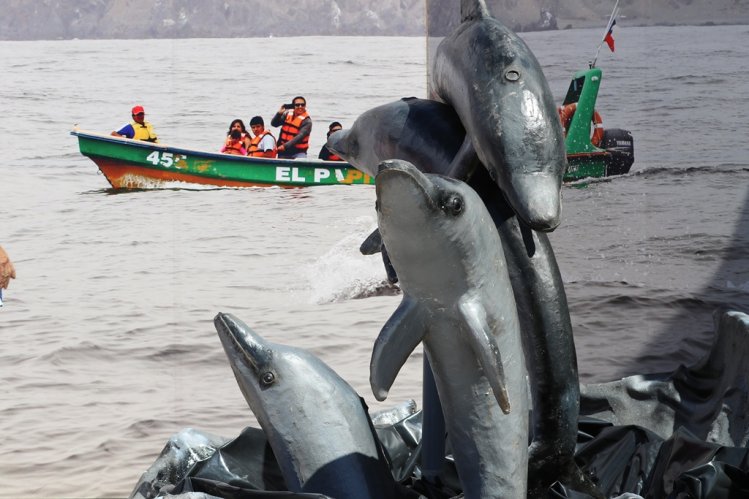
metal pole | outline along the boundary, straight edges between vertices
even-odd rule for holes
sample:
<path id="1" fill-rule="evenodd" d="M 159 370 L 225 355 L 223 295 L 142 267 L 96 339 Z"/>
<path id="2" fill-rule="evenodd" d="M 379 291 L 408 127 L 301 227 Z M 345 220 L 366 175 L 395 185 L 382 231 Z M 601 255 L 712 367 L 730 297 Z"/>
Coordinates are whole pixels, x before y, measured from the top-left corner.
<path id="1" fill-rule="evenodd" d="M 618 6 L 619 0 L 616 0 L 616 2 L 604 32 L 604 36 L 599 43 L 598 47 L 597 47 L 595 56 L 593 60 L 590 64 L 590 68 L 594 68 L 599 54 L 600 49 L 608 33 L 609 29 L 611 29 L 612 22 L 618 14 Z"/>
<path id="2" fill-rule="evenodd" d="M 422 476 L 429 483 L 436 484 L 444 463 L 445 453 L 445 422 L 439 397 L 434 378 L 428 359 L 425 353 L 423 363 L 422 413 L 423 411 L 421 458 Z"/>

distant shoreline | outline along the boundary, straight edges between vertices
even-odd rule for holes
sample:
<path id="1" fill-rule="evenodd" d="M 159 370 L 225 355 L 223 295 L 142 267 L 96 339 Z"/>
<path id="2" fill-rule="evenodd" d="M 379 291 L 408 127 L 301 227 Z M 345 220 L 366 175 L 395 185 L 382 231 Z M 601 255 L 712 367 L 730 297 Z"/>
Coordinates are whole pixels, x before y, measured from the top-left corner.
<path id="1" fill-rule="evenodd" d="M 301 35 L 285 34 L 274 34 L 263 36 L 180 36 L 146 37 L 137 36 L 123 37 L 97 37 L 93 36 L 87 37 L 83 36 L 47 38 L 43 37 L 15 38 L 0 38 L 0 42 L 64 41 L 83 40 L 164 40 L 172 39 L 177 40 L 186 39 L 233 39 L 311 37 L 410 37 L 425 37 L 426 33 L 409 33 L 405 34 L 393 33 L 369 34 L 358 34 L 352 33 L 346 34 L 340 33 L 338 34 L 305 34 Z M 678 27 L 682 26 L 705 27 L 738 26 L 749 26 L 749 20 L 733 21 L 713 21 L 672 23 L 647 21 L 620 25 L 619 29 L 625 30 L 629 28 L 640 27 Z M 573 20 L 558 19 L 559 28 L 552 30 L 539 30 L 535 29 L 521 30 L 515 30 L 519 33 L 526 33 L 546 31 L 559 31 L 575 29 L 585 29 L 604 28 L 599 21 Z"/>

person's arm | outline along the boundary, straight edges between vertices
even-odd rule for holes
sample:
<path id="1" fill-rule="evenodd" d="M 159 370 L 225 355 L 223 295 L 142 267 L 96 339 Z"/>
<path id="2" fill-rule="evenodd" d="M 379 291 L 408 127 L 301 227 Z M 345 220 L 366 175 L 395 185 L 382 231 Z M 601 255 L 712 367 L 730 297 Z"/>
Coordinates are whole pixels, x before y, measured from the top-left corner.
<path id="1" fill-rule="evenodd" d="M 16 274 L 15 269 L 7 254 L 4 249 L 0 245 L 0 289 L 7 289 L 10 279 L 16 279 Z"/>
<path id="2" fill-rule="evenodd" d="M 283 124 L 285 120 L 285 116 L 284 116 L 287 110 L 282 106 L 279 110 L 273 117 L 271 121 L 271 126 L 278 127 L 282 125 Z"/>
<path id="3" fill-rule="evenodd" d="M 112 137 L 113 136 L 124 137 L 132 139 L 134 136 L 134 130 L 131 124 L 126 124 L 128 125 L 123 126 L 120 130 L 111 132 Z"/>
<path id="4" fill-rule="evenodd" d="M 263 152 L 273 151 L 276 146 L 275 139 L 270 135 L 266 134 L 262 139 L 258 145 L 258 149 Z"/>
<path id="5" fill-rule="evenodd" d="M 274 138 L 270 134 L 266 134 L 263 138 L 258 146 L 263 153 L 262 157 L 271 158 L 277 157 L 276 146 L 276 142 Z"/>
<path id="6" fill-rule="evenodd" d="M 308 136 L 311 132 L 312 125 L 312 121 L 309 117 L 305 119 L 300 127 L 298 134 L 283 144 L 284 149 L 288 150 L 289 148 L 293 147 L 301 141 L 304 137 Z"/>
<path id="7" fill-rule="evenodd" d="M 318 157 L 318 159 L 324 160 L 328 160 L 329 156 L 330 158 L 330 153 L 326 145 L 323 145 L 320 150 Z"/>

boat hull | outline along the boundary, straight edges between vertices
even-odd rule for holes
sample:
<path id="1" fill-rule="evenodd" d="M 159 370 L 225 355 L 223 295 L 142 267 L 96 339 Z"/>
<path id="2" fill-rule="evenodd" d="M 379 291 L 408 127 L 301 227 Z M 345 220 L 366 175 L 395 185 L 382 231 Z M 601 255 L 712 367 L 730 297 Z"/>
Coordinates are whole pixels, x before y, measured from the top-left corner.
<path id="1" fill-rule="evenodd" d="M 75 130 L 70 133 L 78 138 L 80 151 L 97 165 L 114 189 L 140 189 L 196 186 L 197 187 L 261 187 L 276 186 L 289 188 L 328 185 L 363 185 L 374 184 L 374 179 L 344 162 L 256 158 L 193 150 Z"/>
<path id="2" fill-rule="evenodd" d="M 632 153 L 610 149 L 587 153 L 568 154 L 568 167 L 563 178 L 565 182 L 580 180 L 586 178 L 594 178 L 621 175 L 628 173 L 634 161 L 634 157 Z"/>

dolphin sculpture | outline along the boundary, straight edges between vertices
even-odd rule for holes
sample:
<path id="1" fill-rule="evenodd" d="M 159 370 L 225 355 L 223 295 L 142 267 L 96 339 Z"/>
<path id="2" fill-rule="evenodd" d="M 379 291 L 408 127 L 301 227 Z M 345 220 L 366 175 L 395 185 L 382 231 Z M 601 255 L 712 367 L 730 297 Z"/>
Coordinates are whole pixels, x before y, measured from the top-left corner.
<path id="1" fill-rule="evenodd" d="M 237 318 L 229 314 L 219 313 L 213 321 L 242 393 L 266 434 L 278 462 L 287 485 L 294 492 L 321 493 L 331 497 L 366 499 L 377 499 L 399 497 L 397 487 L 383 458 L 363 402 L 354 390 L 329 367 L 307 351 L 267 342 Z"/>
<path id="2" fill-rule="evenodd" d="M 516 307 L 499 237 L 482 202 L 474 191 L 464 183 L 446 177 L 423 174 L 410 163 L 396 160 L 383 162 L 376 181 L 378 221 L 382 237 L 399 276 L 404 298 L 381 332 L 374 345 L 370 367 L 370 383 L 377 400 L 384 400 L 398 372 L 414 348 L 423 341 L 442 403 L 447 431 L 453 444 L 453 455 L 465 498 L 525 497 L 527 486 L 528 410 L 526 371 Z"/>
<path id="3" fill-rule="evenodd" d="M 563 281 L 547 234 L 531 230 L 517 217 L 499 189 L 480 163 L 463 171 L 463 178 L 480 196 L 487 208 L 500 235 L 505 258 L 507 262 L 522 330 L 533 399 L 533 437 L 529 457 L 529 497 L 545 497 L 545 491 L 553 482 L 558 481 L 594 496 L 598 491 L 574 461 L 579 410 L 579 384 L 574 340 Z M 464 143 L 464 131 L 460 119 L 450 106 L 435 101 L 413 98 L 404 98 L 369 110 L 360 115 L 351 127 L 331 135 L 327 141 L 328 148 L 365 173 L 375 177 L 379 162 L 392 158 L 411 162 L 422 172 L 452 175 Z M 380 239 L 373 236 L 368 237 L 366 252 L 373 252 Z"/>
<path id="4" fill-rule="evenodd" d="M 469 140 L 478 158 L 486 167 L 519 218 L 534 230 L 551 231 L 559 225 L 561 213 L 561 182 L 567 164 L 563 133 L 552 94 L 539 63 L 530 49 L 515 33 L 490 15 L 483 0 L 461 0 L 461 24 L 438 44 L 433 62 L 431 88 L 434 97 L 453 107 L 465 128 Z"/>

